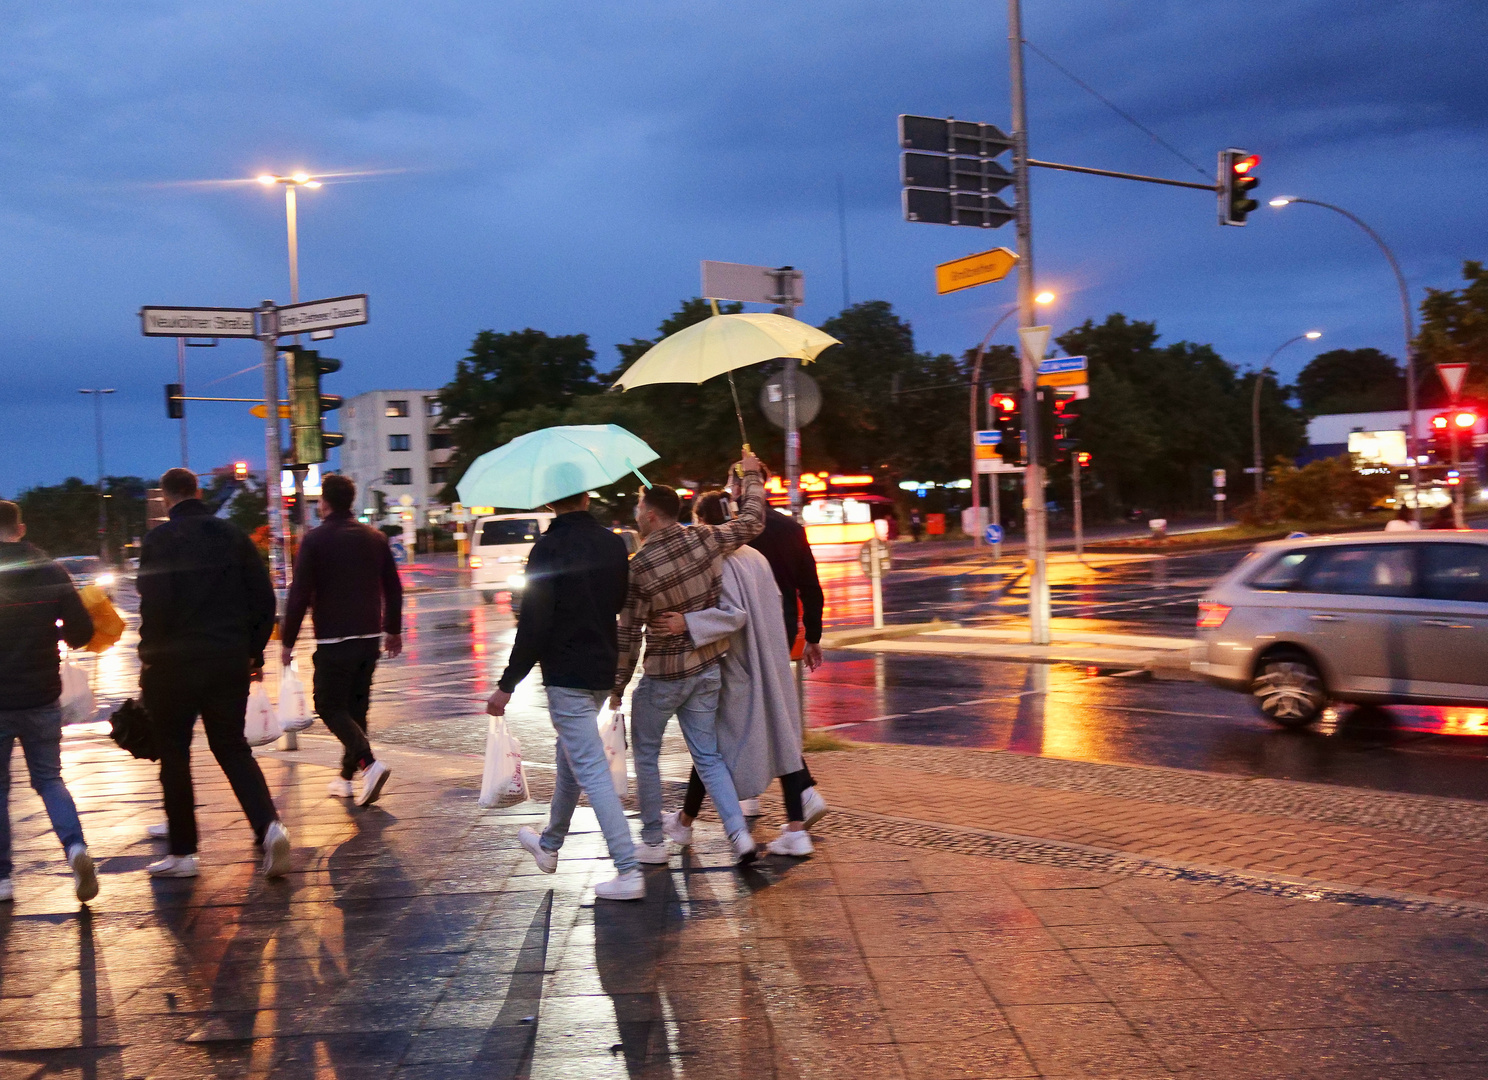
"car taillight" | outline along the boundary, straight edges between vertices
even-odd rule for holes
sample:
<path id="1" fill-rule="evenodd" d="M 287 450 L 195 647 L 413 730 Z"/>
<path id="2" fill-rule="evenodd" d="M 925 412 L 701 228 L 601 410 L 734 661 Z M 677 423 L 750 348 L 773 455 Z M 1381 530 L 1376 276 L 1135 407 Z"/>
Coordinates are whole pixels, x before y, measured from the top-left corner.
<path id="1" fill-rule="evenodd" d="M 1199 612 L 1197 622 L 1197 627 L 1203 629 L 1210 629 L 1219 628 L 1223 624 L 1231 610 L 1230 606 L 1218 603 L 1204 602 L 1199 604 Z"/>
<path id="2" fill-rule="evenodd" d="M 481 557 L 473 555 L 469 557 L 468 564 L 471 569 L 480 568 L 482 565 Z"/>

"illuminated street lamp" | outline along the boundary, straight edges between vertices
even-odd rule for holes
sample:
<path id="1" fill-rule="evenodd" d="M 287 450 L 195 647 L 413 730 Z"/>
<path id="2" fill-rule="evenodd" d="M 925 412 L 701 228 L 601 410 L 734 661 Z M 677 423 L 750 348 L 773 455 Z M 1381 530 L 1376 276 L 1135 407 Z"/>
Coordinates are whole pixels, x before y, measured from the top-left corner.
<path id="1" fill-rule="evenodd" d="M 1316 340 L 1322 336 L 1321 331 L 1308 331 L 1286 341 L 1273 352 L 1256 375 L 1253 397 L 1253 434 L 1255 491 L 1258 497 L 1262 492 L 1263 478 L 1262 452 L 1260 438 L 1260 392 L 1264 377 L 1277 355 L 1288 346 L 1302 340 Z"/>
<path id="2" fill-rule="evenodd" d="M 285 187 L 290 277 L 290 303 L 298 303 L 298 253 L 297 230 L 297 207 L 296 190 L 301 187 L 315 189 L 323 185 L 305 172 L 297 172 L 287 177 L 264 173 L 258 176 L 256 181 L 268 188 L 280 183 Z"/>

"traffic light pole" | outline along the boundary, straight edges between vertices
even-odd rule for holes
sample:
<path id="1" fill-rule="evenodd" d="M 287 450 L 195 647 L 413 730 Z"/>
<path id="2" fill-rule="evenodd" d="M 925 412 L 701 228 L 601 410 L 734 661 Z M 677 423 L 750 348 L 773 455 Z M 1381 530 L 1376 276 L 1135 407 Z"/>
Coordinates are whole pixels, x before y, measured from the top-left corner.
<path id="1" fill-rule="evenodd" d="M 186 386 L 186 337 L 177 337 L 178 382 L 181 387 L 181 392 L 184 396 Z M 183 407 L 180 420 L 181 468 L 189 468 L 188 455 L 188 443 L 187 422 L 185 412 Z"/>
<path id="2" fill-rule="evenodd" d="M 785 400 L 785 457 L 786 479 L 791 517 L 798 523 L 801 519 L 802 499 L 799 480 L 800 470 L 800 440 L 796 386 L 796 376 L 800 361 L 795 358 L 786 358 L 781 384 Z M 792 267 L 782 267 L 776 274 L 777 294 L 780 304 L 777 312 L 789 318 L 794 318 L 795 274 Z"/>
<path id="3" fill-rule="evenodd" d="M 1031 357 L 1026 347 L 1020 348 L 1025 430 L 1030 450 L 1025 480 L 1027 548 L 1032 567 L 1029 591 L 1030 643 L 1047 645 L 1050 641 L 1050 599 L 1047 572 L 1047 525 L 1044 468 L 1038 461 L 1039 421 L 1036 393 L 1036 364 L 1043 357 Z M 1016 205 L 1019 323 L 1022 328 L 1035 325 L 1035 286 L 1031 220 L 1026 92 L 1021 24 L 1021 0 L 1008 0 L 1013 152 Z"/>
<path id="4" fill-rule="evenodd" d="M 278 382 L 278 327 L 277 308 L 272 301 L 266 301 L 258 308 L 260 336 L 263 346 L 266 469 L 265 488 L 269 524 L 270 572 L 276 588 L 288 588 L 288 569 L 285 562 L 286 547 L 284 542 L 285 528 L 280 480 L 282 458 L 280 420 L 280 402 Z"/>

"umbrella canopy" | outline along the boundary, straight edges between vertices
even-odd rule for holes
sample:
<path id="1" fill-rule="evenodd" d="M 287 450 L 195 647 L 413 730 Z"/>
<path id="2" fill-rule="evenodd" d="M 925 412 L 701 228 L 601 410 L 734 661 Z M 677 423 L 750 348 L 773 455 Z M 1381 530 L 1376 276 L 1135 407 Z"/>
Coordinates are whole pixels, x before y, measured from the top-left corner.
<path id="1" fill-rule="evenodd" d="M 778 358 L 795 358 L 811 362 L 828 346 L 839 343 L 837 339 L 801 321 L 771 313 L 744 313 L 713 316 L 671 335 L 652 347 L 621 376 L 614 386 L 624 389 L 659 383 L 700 383 L 720 374 Z"/>
<path id="2" fill-rule="evenodd" d="M 630 473 L 660 456 L 642 440 L 618 425 L 581 425 L 552 427 L 531 432 L 477 458 L 456 486 L 464 505 L 531 509 L 613 482 Z"/>

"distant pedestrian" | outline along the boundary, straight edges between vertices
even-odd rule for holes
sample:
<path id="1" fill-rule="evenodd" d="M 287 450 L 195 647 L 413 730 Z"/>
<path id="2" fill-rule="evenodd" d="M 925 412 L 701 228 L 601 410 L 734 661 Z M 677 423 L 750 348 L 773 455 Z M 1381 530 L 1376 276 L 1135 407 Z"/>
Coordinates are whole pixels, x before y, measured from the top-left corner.
<path id="1" fill-rule="evenodd" d="M 917 508 L 910 511 L 911 535 L 914 542 L 918 542 L 922 539 L 923 527 L 922 516 Z"/>
<path id="2" fill-rule="evenodd" d="M 1383 531 L 1411 531 L 1420 529 L 1419 522 L 1415 520 L 1413 513 L 1410 507 L 1403 504 L 1398 508 L 1396 515 L 1385 526 Z"/>
<path id="3" fill-rule="evenodd" d="M 1456 528 L 1456 522 L 1453 508 L 1450 504 L 1439 508 L 1428 526 L 1430 530 L 1452 530 Z"/>
<path id="4" fill-rule="evenodd" d="M 368 805 L 377 800 L 392 770 L 374 756 L 368 738 L 368 713 L 374 672 L 382 650 L 394 659 L 402 652 L 401 623 L 402 587 L 388 538 L 382 531 L 355 521 L 351 511 L 357 493 L 354 481 L 340 474 L 324 476 L 319 507 L 322 523 L 304 535 L 296 562 L 281 633 L 281 661 L 287 668 L 307 609 L 311 609 L 315 638 L 313 694 L 316 712 L 344 747 L 340 776 L 327 786 L 331 797 L 354 797 L 357 805 Z M 362 784 L 354 790 L 352 781 L 359 772 Z"/>
<path id="5" fill-rule="evenodd" d="M 516 638 L 507 666 L 486 706 L 491 716 L 503 716 L 515 688 L 536 664 L 541 666 L 551 721 L 557 733 L 555 787 L 546 826 L 542 833 L 524 825 L 518 839 L 544 873 L 553 873 L 581 792 L 587 796 L 603 833 L 617 876 L 594 886 L 597 898 L 639 901 L 646 891 L 628 821 L 613 782 L 596 718 L 613 684 L 618 657 L 616 618 L 625 602 L 629 575 L 625 541 L 590 515 L 587 491 L 550 504 L 555 518 L 530 550 Z"/>
<path id="6" fill-rule="evenodd" d="M 243 735 L 250 681 L 262 679 L 263 652 L 274 626 L 275 594 L 264 562 L 248 537 L 237 527 L 212 515 L 201 500 L 196 474 L 175 467 L 161 477 L 160 486 L 170 519 L 147 534 L 141 546 L 137 588 L 140 600 L 140 685 L 145 708 L 151 716 L 160 763 L 170 854 L 146 868 L 153 876 L 196 877 L 198 841 L 190 750 L 195 719 L 200 714 L 211 752 L 224 772 L 263 852 L 264 876 L 280 877 L 289 870 L 290 840 L 274 806 L 265 778 Z"/>
<path id="7" fill-rule="evenodd" d="M 13 864 L 8 806 L 12 747 L 20 741 L 33 788 L 39 794 L 74 875 L 77 898 L 85 903 L 98 894 L 97 874 L 86 846 L 76 806 L 61 776 L 60 746 L 62 733 L 60 660 L 57 645 L 59 637 L 74 649 L 87 644 L 93 635 L 93 623 L 65 570 L 24 540 L 25 528 L 18 505 L 0 500 L 0 902 L 13 900 Z"/>

